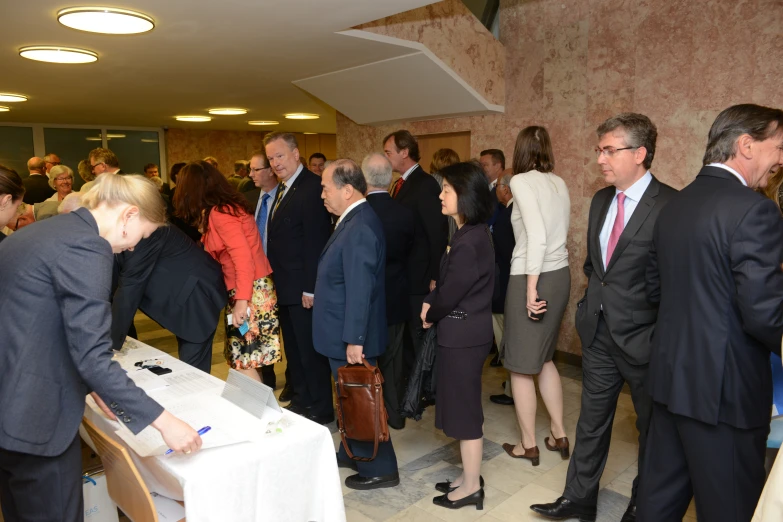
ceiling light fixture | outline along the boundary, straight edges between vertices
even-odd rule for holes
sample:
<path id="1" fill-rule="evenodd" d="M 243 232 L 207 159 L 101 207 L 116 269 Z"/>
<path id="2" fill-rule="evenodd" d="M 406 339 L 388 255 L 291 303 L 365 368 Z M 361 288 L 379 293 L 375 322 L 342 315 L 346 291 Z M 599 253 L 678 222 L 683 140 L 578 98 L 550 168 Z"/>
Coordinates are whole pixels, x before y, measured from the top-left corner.
<path id="1" fill-rule="evenodd" d="M 5 102 L 23 102 L 28 100 L 27 96 L 16 94 L 4 93 L 0 93 L 0 101 Z"/>
<path id="2" fill-rule="evenodd" d="M 115 138 L 125 138 L 126 136 L 125 134 L 121 134 L 107 133 L 106 135 L 108 139 Z"/>
<path id="3" fill-rule="evenodd" d="M 27 46 L 19 49 L 20 56 L 32 60 L 44 62 L 66 64 L 79 64 L 96 62 L 99 56 L 95 52 L 83 49 L 52 46 Z"/>
<path id="4" fill-rule="evenodd" d="M 86 137 L 88 138 L 84 138 L 88 141 L 102 141 L 102 138 L 100 137 Z"/>
<path id="5" fill-rule="evenodd" d="M 158 140 L 156 139 L 152 139 L 142 138 L 141 141 L 143 143 L 158 143 Z"/>
<path id="6" fill-rule="evenodd" d="M 321 117 L 317 114 L 305 113 L 289 113 L 285 114 L 285 118 L 289 119 L 300 120 L 307 120 L 318 119 Z"/>
<path id="7" fill-rule="evenodd" d="M 9 112 L 10 110 L 10 108 L 6 106 L 0 106 L 0 112 Z"/>
<path id="8" fill-rule="evenodd" d="M 302 134 L 307 135 L 315 135 L 318 133 L 312 132 L 305 132 Z"/>
<path id="9" fill-rule="evenodd" d="M 206 122 L 211 121 L 211 117 L 205 116 L 187 115 L 185 116 L 177 116 L 174 118 L 178 121 L 187 122 Z"/>
<path id="10" fill-rule="evenodd" d="M 242 115 L 247 113 L 247 109 L 237 108 L 217 108 L 213 109 L 208 109 L 209 114 L 216 115 Z"/>
<path id="11" fill-rule="evenodd" d="M 58 21 L 65 26 L 82 31 L 107 34 L 135 34 L 147 32 L 154 28 L 154 22 L 152 18 L 142 13 L 123 9 L 104 7 L 74 7 L 60 10 L 57 14 Z"/>
<path id="12" fill-rule="evenodd" d="M 246 122 L 250 125 L 259 126 L 265 126 L 278 125 L 279 123 L 278 121 L 266 120 L 256 120 L 252 121 L 250 121 Z"/>

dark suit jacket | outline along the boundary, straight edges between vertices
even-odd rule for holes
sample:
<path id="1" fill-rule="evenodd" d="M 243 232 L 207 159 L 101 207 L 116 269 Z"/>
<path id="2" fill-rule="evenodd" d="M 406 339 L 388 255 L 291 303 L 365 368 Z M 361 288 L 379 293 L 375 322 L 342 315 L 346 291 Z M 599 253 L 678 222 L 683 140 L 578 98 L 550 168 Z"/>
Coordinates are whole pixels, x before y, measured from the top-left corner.
<path id="1" fill-rule="evenodd" d="M 649 387 L 654 400 L 666 405 L 671 412 L 715 425 L 719 422 L 745 429 L 769 426 L 772 396 L 770 352 L 779 353 L 783 331 L 783 271 L 783 220 L 777 207 L 772 201 L 744 186 L 732 173 L 717 167 L 703 167 L 694 181 L 671 200 L 659 217 L 653 240 L 653 248 L 647 275 L 650 300 L 661 303 L 650 362 Z"/>
<path id="2" fill-rule="evenodd" d="M 505 206 L 499 203 L 496 190 L 497 189 L 497 185 L 490 190 L 491 205 L 491 209 L 492 209 L 490 217 L 487 223 L 490 227 L 493 227 L 498 218 L 499 214 Z"/>
<path id="3" fill-rule="evenodd" d="M 457 348 L 478 346 L 492 342 L 493 336 L 491 308 L 494 287 L 495 263 L 488 227 L 484 224 L 478 225 L 465 225 L 453 235 L 450 249 L 443 255 L 436 289 L 425 298 L 425 302 L 431 304 L 427 316 L 427 322 L 437 322 L 438 345 Z M 468 314 L 464 319 L 448 317 L 452 310 Z"/>
<path id="4" fill-rule="evenodd" d="M 435 179 L 418 166 L 409 176 L 394 199 L 414 212 L 416 223 L 416 230 L 409 272 L 411 283 L 411 295 L 421 295 L 429 293 L 429 285 L 431 280 L 438 280 L 439 263 L 448 243 L 448 221 L 441 211 L 441 203 L 439 199 L 440 187 Z"/>
<path id="5" fill-rule="evenodd" d="M 112 357 L 110 333 L 111 311 L 109 302 L 113 259 L 110 244 L 99 236 L 98 226 L 91 213 L 84 208 L 23 228 L 0 243 L 0 328 L 2 343 L 0 356 L 0 447 L 6 450 L 41 456 L 61 455 L 75 439 L 84 411 L 86 394 L 91 390 L 96 392 L 132 432 L 138 433 L 162 413 L 163 408 L 136 386 Z"/>
<path id="6" fill-rule="evenodd" d="M 386 192 L 367 195 L 367 202 L 372 208 L 382 223 L 386 244 L 386 256 L 385 283 L 387 324 L 392 325 L 402 323 L 410 319 L 411 315 L 410 306 L 410 285 L 408 272 L 415 231 L 415 224 L 413 212 L 392 199 L 390 195 Z"/>
<path id="7" fill-rule="evenodd" d="M 362 345 L 365 358 L 377 357 L 385 352 L 387 340 L 387 328 L 384 285 L 385 272 L 386 244 L 381 222 L 368 203 L 362 203 L 350 211 L 337 227 L 325 247 L 319 261 L 313 312 L 313 342 L 316 351 L 331 359 L 345 360 L 347 344 Z"/>
<path id="8" fill-rule="evenodd" d="M 23 203 L 30 204 L 39 203 L 54 195 L 56 191 L 50 187 L 47 174 L 40 175 L 36 174 L 23 179 L 23 184 L 25 188 L 25 193 L 23 199 Z"/>
<path id="9" fill-rule="evenodd" d="M 112 302 L 112 341 L 115 351 L 120 349 L 137 310 L 141 309 L 146 315 L 177 336 L 194 343 L 202 342 L 215 331 L 221 311 L 228 301 L 221 266 L 176 227 L 166 226 L 158 229 L 147 239 L 142 239 L 134 250 L 115 255 L 115 270 L 118 276 L 116 289 Z"/>
<path id="10" fill-rule="evenodd" d="M 591 203 L 588 220 L 587 249 L 584 271 L 589 280 L 584 298 L 577 303 L 576 325 L 583 347 L 588 347 L 593 341 L 602 307 L 604 318 L 614 341 L 620 348 L 628 361 L 637 365 L 647 364 L 657 316 L 657 306 L 648 302 L 645 291 L 645 270 L 647 265 L 654 226 L 662 208 L 678 193 L 675 189 L 659 181 L 654 177 L 642 197 L 622 233 L 606 271 L 601 252 L 599 236 L 617 189 L 612 185 L 597 192 Z"/>
<path id="11" fill-rule="evenodd" d="M 303 292 L 314 293 L 319 257 L 331 233 L 331 220 L 321 198 L 321 178 L 304 168 L 284 196 L 276 212 L 272 215 L 267 227 L 267 255 L 272 267 L 279 305 L 301 305 Z"/>
<path id="12" fill-rule="evenodd" d="M 492 233 L 493 237 L 495 252 L 495 261 L 498 266 L 499 285 L 500 293 L 497 299 L 493 300 L 492 313 L 503 314 L 508 284 L 510 277 L 510 265 L 515 244 L 515 236 L 511 222 L 511 217 L 513 206 L 513 200 L 508 207 L 504 207 L 502 204 L 498 203 L 499 209 Z"/>
<path id="13" fill-rule="evenodd" d="M 253 188 L 249 190 L 242 193 L 243 195 L 249 203 L 251 208 L 254 210 L 257 208 L 261 190 L 260 188 L 254 186 Z"/>

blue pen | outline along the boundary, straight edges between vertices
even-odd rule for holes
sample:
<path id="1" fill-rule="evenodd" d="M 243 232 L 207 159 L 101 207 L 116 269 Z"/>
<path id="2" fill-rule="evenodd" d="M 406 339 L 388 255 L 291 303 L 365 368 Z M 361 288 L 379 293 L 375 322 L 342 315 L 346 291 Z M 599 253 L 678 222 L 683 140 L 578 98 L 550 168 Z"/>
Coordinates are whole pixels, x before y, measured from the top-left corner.
<path id="1" fill-rule="evenodd" d="M 203 436 L 206 433 L 211 430 L 211 426 L 206 426 L 202 428 L 197 432 L 199 436 Z M 168 449 L 165 454 L 166 455 L 173 453 L 173 449 Z"/>

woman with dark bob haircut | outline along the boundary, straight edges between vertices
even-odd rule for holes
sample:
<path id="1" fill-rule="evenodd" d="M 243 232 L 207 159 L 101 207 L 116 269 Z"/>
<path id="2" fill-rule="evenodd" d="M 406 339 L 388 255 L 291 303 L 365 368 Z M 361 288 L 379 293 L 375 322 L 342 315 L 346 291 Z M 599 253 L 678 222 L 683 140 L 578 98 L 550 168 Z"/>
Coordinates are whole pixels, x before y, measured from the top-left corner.
<path id="1" fill-rule="evenodd" d="M 436 483 L 436 489 L 444 494 L 433 499 L 434 504 L 454 510 L 466 505 L 476 505 L 477 509 L 483 509 L 484 493 L 480 472 L 483 450 L 483 413 L 481 403 L 481 375 L 484 362 L 491 348 L 493 336 L 491 307 L 493 294 L 495 271 L 494 251 L 489 230 L 485 222 L 491 215 L 491 199 L 485 176 L 480 166 L 474 162 L 462 162 L 444 168 L 440 172 L 443 177 L 443 187 L 440 196 L 443 214 L 454 218 L 458 228 L 441 260 L 439 280 L 436 287 L 425 299 L 421 313 L 424 329 L 437 323 L 438 345 L 436 357 L 436 372 L 439 378 L 436 411 L 436 426 L 448 436 L 459 440 L 464 473 L 452 482 Z"/>
<path id="2" fill-rule="evenodd" d="M 0 165 L 0 229 L 4 228 L 8 223 L 17 213 L 17 209 L 22 202 L 25 189 L 21 177 L 12 169 Z M 0 242 L 6 237 L 1 231 L 0 233 Z"/>

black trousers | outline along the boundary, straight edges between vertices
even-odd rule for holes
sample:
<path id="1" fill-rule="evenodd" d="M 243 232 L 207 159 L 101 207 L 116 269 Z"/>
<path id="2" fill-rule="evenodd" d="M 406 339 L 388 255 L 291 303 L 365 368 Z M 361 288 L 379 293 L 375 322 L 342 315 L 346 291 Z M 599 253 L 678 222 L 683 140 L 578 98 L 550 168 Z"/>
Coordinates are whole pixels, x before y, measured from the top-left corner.
<path id="1" fill-rule="evenodd" d="M 724 424 L 713 425 L 669 412 L 666 406 L 656 402 L 654 406 L 644 466 L 639 468 L 642 476 L 636 513 L 640 522 L 658 522 L 681 521 L 694 494 L 699 522 L 747 522 L 751 519 L 765 483 L 764 459 L 769 426 L 753 429 L 742 429 Z"/>
<path id="2" fill-rule="evenodd" d="M 395 425 L 402 424 L 404 420 L 399 411 L 404 391 L 403 354 L 405 322 L 388 326 L 388 343 L 385 353 L 378 358 L 378 366 L 384 379 L 383 394 L 389 422 Z"/>
<path id="3" fill-rule="evenodd" d="M 618 397 L 625 382 L 629 384 L 637 417 L 636 426 L 639 432 L 639 470 L 642 466 L 652 408 L 652 401 L 645 388 L 648 365 L 633 365 L 626 361 L 619 346 L 613 340 L 605 320 L 600 316 L 595 337 L 590 346 L 583 348 L 583 386 L 581 400 L 581 411 L 576 430 L 576 440 L 568 470 L 564 496 L 575 503 L 589 505 L 596 505 L 600 479 L 607 460 Z M 639 476 L 634 479 L 632 496 L 636 498 Z"/>
<path id="4" fill-rule="evenodd" d="M 184 362 L 201 370 L 207 373 L 211 373 L 213 342 L 216 331 L 213 331 L 206 340 L 199 342 L 191 342 L 177 336 L 179 359 Z"/>
<path id="5" fill-rule="evenodd" d="M 73 441 L 63 454 L 55 457 L 44 457 L 8 451 L 0 448 L 0 504 L 5 522 L 81 522 L 85 519 L 82 492 L 80 439 L 78 433 Z"/>
<path id="6" fill-rule="evenodd" d="M 280 306 L 280 320 L 284 343 L 284 348 L 291 374 L 291 383 L 295 393 L 294 402 L 298 405 L 309 409 L 312 415 L 328 415 L 334 413 L 332 401 L 331 382 L 330 378 L 331 372 L 328 359 L 315 351 L 312 338 L 312 309 L 306 309 L 299 304 L 289 306 Z"/>
<path id="7" fill-rule="evenodd" d="M 424 295 L 410 295 L 411 318 L 406 324 L 407 339 L 406 339 L 403 359 L 404 363 L 404 373 L 406 378 L 414 367 L 417 356 L 421 349 L 423 341 L 424 330 L 420 316 L 422 307 L 426 294 Z"/>

